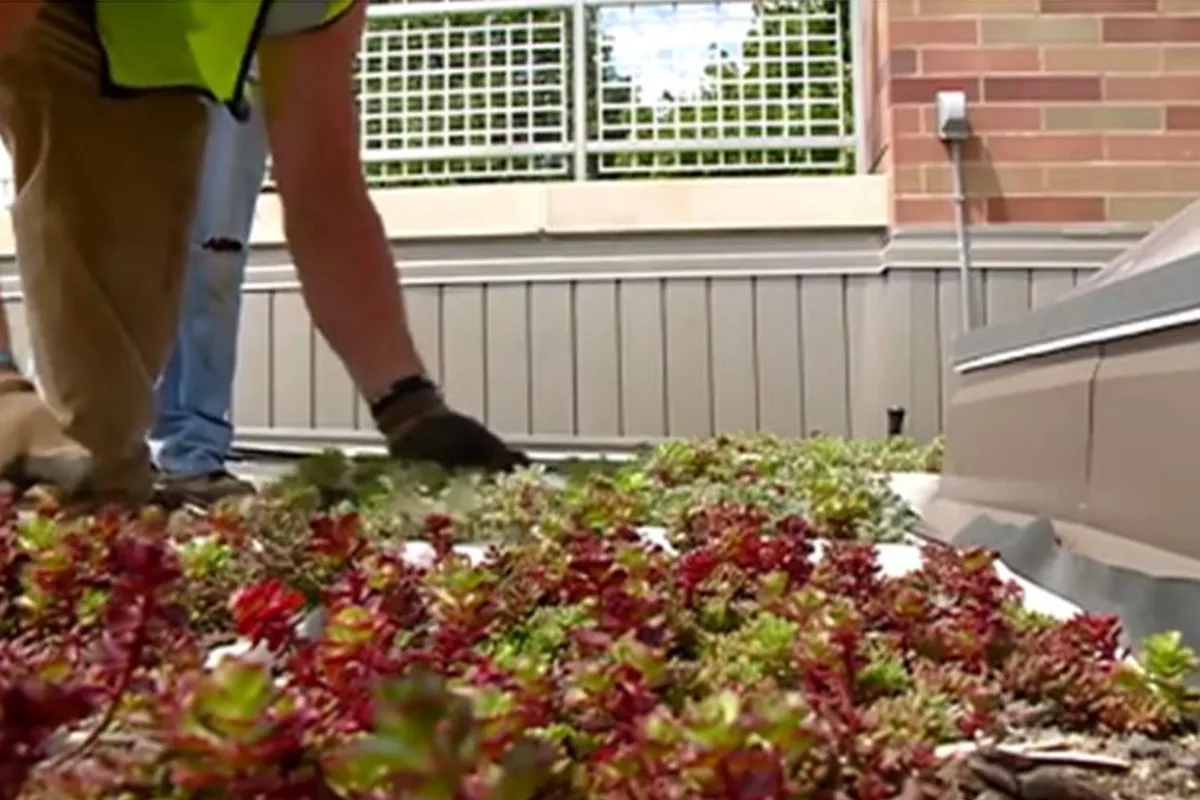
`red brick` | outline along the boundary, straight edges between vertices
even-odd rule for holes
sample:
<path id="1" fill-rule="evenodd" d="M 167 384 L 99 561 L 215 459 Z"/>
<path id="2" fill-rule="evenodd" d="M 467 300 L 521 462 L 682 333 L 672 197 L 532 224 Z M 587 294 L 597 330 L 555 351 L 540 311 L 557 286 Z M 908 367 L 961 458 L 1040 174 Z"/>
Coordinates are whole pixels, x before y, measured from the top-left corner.
<path id="1" fill-rule="evenodd" d="M 959 77 L 948 76 L 932 78 L 899 78 L 891 81 L 891 101 L 896 104 L 933 103 L 938 92 L 945 90 L 963 91 L 969 100 L 976 101 L 980 99 L 980 80 L 975 77 Z"/>
<path id="2" fill-rule="evenodd" d="M 1154 12 L 1158 10 L 1158 0 L 1041 0 L 1041 12 L 1047 14 L 1143 13 L 1148 12 Z"/>
<path id="3" fill-rule="evenodd" d="M 1166 126 L 1168 130 L 1200 130 L 1200 106 L 1171 106 L 1166 109 Z"/>
<path id="4" fill-rule="evenodd" d="M 915 16 L 930 17 L 977 17 L 1034 15 L 1038 12 L 1039 0 L 917 0 Z M 876 1 L 891 7 L 896 0 L 878 0 Z"/>
<path id="5" fill-rule="evenodd" d="M 926 194 L 924 186 L 923 166 L 899 166 L 891 172 L 891 183 L 893 191 L 897 196 L 909 196 Z"/>
<path id="6" fill-rule="evenodd" d="M 1041 67 L 1039 50 L 1034 47 L 1020 47 L 982 48 L 933 48 L 921 50 L 920 70 L 923 75 L 948 74 L 1010 72 L 1037 72 Z"/>
<path id="7" fill-rule="evenodd" d="M 893 143 L 894 152 L 897 163 L 907 165 L 937 163 L 944 163 L 947 159 L 946 144 L 930 133 L 913 136 L 898 136 Z M 982 143 L 978 138 L 971 138 L 964 143 L 964 157 L 969 160 L 977 160 L 982 154 Z"/>
<path id="8" fill-rule="evenodd" d="M 969 110 L 970 120 L 973 131 L 977 133 L 993 133 L 1038 131 L 1042 129 L 1042 112 L 1039 106 L 1030 106 L 1002 105 L 997 106 L 980 105 Z"/>
<path id="9" fill-rule="evenodd" d="M 1105 136 L 1105 157 L 1114 161 L 1153 162 L 1193 162 L 1200 161 L 1200 134 L 1128 134 Z"/>
<path id="10" fill-rule="evenodd" d="M 1046 191 L 1045 169 L 1041 165 L 1027 164 L 998 164 L 988 161 L 968 163 L 965 170 L 965 181 L 971 197 L 982 198 L 1015 195 L 1039 195 Z M 953 183 L 949 164 L 923 165 L 923 189 L 926 194 L 946 194 L 952 191 Z"/>
<path id="11" fill-rule="evenodd" d="M 1031 135 L 992 135 L 985 137 L 985 148 L 991 160 L 998 162 L 1081 162 L 1101 160 L 1104 153 L 1104 137 L 1099 134 L 1035 134 Z"/>
<path id="12" fill-rule="evenodd" d="M 1159 101 L 1194 101 L 1200 97 L 1200 75 L 1168 75 L 1164 76 L 1104 76 L 1104 95 L 1106 99 L 1146 102 Z"/>
<path id="13" fill-rule="evenodd" d="M 1195 101 L 1200 95 L 1200 76 L 1104 76 L 1104 97 L 1108 100 L 1129 100 L 1143 102 L 1179 100 L 1186 102 Z"/>
<path id="14" fill-rule="evenodd" d="M 894 207 L 894 220 L 897 224 L 918 225 L 934 225 L 953 224 L 956 210 L 950 199 L 946 198 L 901 198 L 896 201 Z M 972 222 L 981 222 L 985 220 L 986 208 L 983 201 L 975 200 L 968 203 L 968 216 Z"/>
<path id="15" fill-rule="evenodd" d="M 892 49 L 885 64 L 885 74 L 892 76 L 908 76 L 917 73 L 917 51 L 910 49 Z"/>
<path id="16" fill-rule="evenodd" d="M 910 135 L 920 133 L 925 129 L 922 109 L 911 106 L 892 108 L 892 131 L 897 136 Z"/>
<path id="17" fill-rule="evenodd" d="M 973 134 L 993 133 L 1034 132 L 1043 130 L 1043 119 L 1041 107 L 1034 106 L 997 105 L 976 104 L 969 109 L 970 122 Z M 928 133 L 936 130 L 936 109 L 933 103 L 913 109 L 919 112 L 923 123 L 919 131 Z"/>
<path id="18" fill-rule="evenodd" d="M 890 45 L 894 47 L 917 46 L 925 46 L 939 44 L 973 44 L 977 42 L 978 32 L 977 22 L 972 19 L 907 19 L 892 21 L 889 27 Z"/>
<path id="19" fill-rule="evenodd" d="M 1026 77 L 984 77 L 984 98 L 986 102 L 1031 101 L 1082 101 L 1099 100 L 1102 96 L 1102 84 L 1099 76 L 1030 76 Z"/>
<path id="20" fill-rule="evenodd" d="M 1046 222 L 1099 222 L 1105 219 L 1105 201 L 1100 197 L 1052 196 L 1026 197 L 1010 197 L 991 197 L 987 201 L 987 221 L 998 223 Z"/>
<path id="21" fill-rule="evenodd" d="M 1200 42 L 1200 16 L 1182 17 L 1158 16 L 1147 16 L 1143 17 L 1120 17 L 1104 18 L 1102 25 L 1102 40 L 1108 42 Z"/>
<path id="22" fill-rule="evenodd" d="M 1110 196 L 1107 201 L 1107 214 L 1109 221 L 1120 222 L 1158 223 L 1170 218 L 1194 201 L 1194 195 L 1189 194 L 1170 194 Z"/>

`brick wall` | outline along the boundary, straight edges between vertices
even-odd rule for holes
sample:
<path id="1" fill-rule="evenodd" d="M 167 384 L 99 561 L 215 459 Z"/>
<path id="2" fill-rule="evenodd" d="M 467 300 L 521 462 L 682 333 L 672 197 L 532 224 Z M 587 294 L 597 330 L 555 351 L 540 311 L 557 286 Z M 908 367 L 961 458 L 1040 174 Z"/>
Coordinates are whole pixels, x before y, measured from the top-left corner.
<path id="1" fill-rule="evenodd" d="M 949 201 L 950 173 L 945 149 L 934 133 L 933 98 L 939 89 L 960 89 L 969 96 L 975 136 L 966 146 L 968 189 L 973 198 L 971 212 L 976 223 L 1154 222 L 1165 218 L 1200 195 L 1200 0 L 871 0 L 867 11 L 868 107 L 872 112 L 870 154 L 876 171 L 887 171 L 893 178 L 895 222 L 910 225 L 949 223 L 952 213 Z"/>

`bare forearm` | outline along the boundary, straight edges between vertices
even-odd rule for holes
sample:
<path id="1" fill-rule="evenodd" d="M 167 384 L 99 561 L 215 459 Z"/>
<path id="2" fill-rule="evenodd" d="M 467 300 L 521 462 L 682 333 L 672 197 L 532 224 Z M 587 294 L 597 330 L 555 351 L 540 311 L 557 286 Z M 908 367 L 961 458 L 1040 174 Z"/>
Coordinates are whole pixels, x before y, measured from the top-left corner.
<path id="1" fill-rule="evenodd" d="M 7 53 L 13 49 L 26 29 L 32 24 L 35 19 L 42 0 L 0 0 L 0 55 Z"/>
<path id="2" fill-rule="evenodd" d="M 308 197 L 294 199 L 284 207 L 286 235 L 300 275 L 304 295 L 315 324 L 349 368 L 357 385 L 368 399 L 377 396 L 401 375 L 423 372 L 407 327 L 394 261 L 381 220 L 365 192 L 335 189 Z"/>
<path id="3" fill-rule="evenodd" d="M 423 371 L 408 329 L 389 242 L 363 181 L 352 83 L 353 67 L 365 18 L 365 3 L 359 1 L 343 18 L 319 31 L 301 36 L 265 40 L 259 51 L 259 66 L 276 179 L 284 209 L 286 230 L 310 312 L 323 335 L 345 363 L 356 384 L 368 399 L 378 395 L 398 380 Z"/>

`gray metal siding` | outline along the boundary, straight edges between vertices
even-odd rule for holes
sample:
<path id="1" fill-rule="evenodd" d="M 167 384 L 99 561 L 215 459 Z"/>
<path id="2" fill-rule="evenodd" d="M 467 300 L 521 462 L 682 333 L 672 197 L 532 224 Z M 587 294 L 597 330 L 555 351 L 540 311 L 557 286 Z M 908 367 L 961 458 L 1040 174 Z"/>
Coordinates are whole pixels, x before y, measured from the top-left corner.
<path id="1" fill-rule="evenodd" d="M 861 436 L 881 435 L 888 405 L 906 406 L 911 433 L 924 439 L 940 433 L 950 374 L 951 347 L 959 322 L 958 274 L 945 268 L 892 270 L 884 274 L 650 279 L 416 286 L 405 289 L 414 332 L 432 371 L 453 404 L 517 439 L 557 440 L 655 437 L 760 430 L 795 436 L 812 431 Z M 243 434 L 259 428 L 371 430 L 346 374 L 309 322 L 296 290 L 251 288 L 247 294 L 234 416 Z M 1075 270 L 992 270 L 983 272 L 989 319 L 1010 318 L 1028 310 L 1035 294 L 1044 303 L 1073 284 Z"/>
<path id="2" fill-rule="evenodd" d="M 430 370 L 455 405 L 524 444 L 571 447 L 629 443 L 667 436 L 761 429 L 791 436 L 816 431 L 857 436 L 882 435 L 888 405 L 907 407 L 910 432 L 924 440 L 940 432 L 954 374 L 950 366 L 959 323 L 958 276 L 950 238 L 888 236 L 878 230 L 524 238 L 397 244 L 412 329 Z M 245 292 L 233 415 L 241 438 L 367 443 L 374 438 L 371 419 L 338 359 L 312 327 L 285 250 L 256 249 Z M 1045 246 L 1046 234 L 1001 246 L 984 236 L 980 264 L 988 323 L 1010 320 L 1057 297 L 1125 246 L 1122 239 L 1086 252 Z M 6 302 L 18 352 L 27 347 L 20 297 L 9 294 Z M 1044 256 L 1058 251 L 1059 263 Z"/>

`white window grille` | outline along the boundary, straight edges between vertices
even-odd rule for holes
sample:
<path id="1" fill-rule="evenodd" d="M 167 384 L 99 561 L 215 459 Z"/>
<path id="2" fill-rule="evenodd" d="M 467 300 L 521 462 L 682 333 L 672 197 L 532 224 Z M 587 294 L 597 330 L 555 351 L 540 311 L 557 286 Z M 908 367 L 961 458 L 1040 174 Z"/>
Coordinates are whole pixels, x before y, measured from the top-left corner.
<path id="1" fill-rule="evenodd" d="M 768 8 L 745 2 L 715 2 L 711 3 L 638 5 L 604 8 L 593 31 L 597 78 L 594 88 L 599 137 L 592 149 L 601 153 L 599 171 L 603 174 L 705 172 L 833 171 L 845 165 L 849 126 L 847 118 L 847 73 L 839 13 L 835 3 L 797 3 Z M 621 42 L 625 49 L 642 53 L 641 77 L 622 65 Z"/>
<path id="2" fill-rule="evenodd" d="M 855 146 L 850 36 L 856 0 L 454 0 L 372 0 L 357 73 L 362 151 L 369 183 L 379 186 L 482 181 L 708 174 L 792 174 L 846 172 L 854 168 Z"/>
<path id="3" fill-rule="evenodd" d="M 364 36 L 358 77 L 363 156 L 370 181 L 375 184 L 566 176 L 569 166 L 568 42 L 571 15 L 562 9 L 526 10 L 502 13 L 446 13 L 435 15 L 404 15 L 402 3 L 372 7 L 370 30 Z"/>

